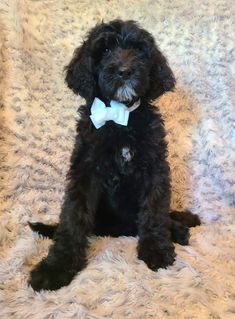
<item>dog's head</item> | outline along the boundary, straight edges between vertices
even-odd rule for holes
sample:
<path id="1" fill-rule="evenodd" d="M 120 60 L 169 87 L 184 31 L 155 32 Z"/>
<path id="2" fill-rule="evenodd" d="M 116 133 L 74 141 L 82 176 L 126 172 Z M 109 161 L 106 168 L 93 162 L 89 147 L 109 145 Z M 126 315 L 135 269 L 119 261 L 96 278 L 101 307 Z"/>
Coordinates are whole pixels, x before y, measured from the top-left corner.
<path id="1" fill-rule="evenodd" d="M 175 84 L 175 79 L 166 59 L 158 49 L 152 36 L 146 30 L 142 29 L 133 21 L 127 21 L 115 20 L 109 23 L 103 23 L 93 28 L 88 35 L 82 46 L 76 49 L 73 57 L 66 69 L 66 81 L 68 85 L 75 93 L 80 95 L 85 98 L 87 102 L 92 102 L 96 96 L 105 99 L 116 100 L 120 102 L 130 102 L 139 98 L 143 98 L 147 101 L 155 99 L 162 95 L 164 92 L 172 90 Z"/>

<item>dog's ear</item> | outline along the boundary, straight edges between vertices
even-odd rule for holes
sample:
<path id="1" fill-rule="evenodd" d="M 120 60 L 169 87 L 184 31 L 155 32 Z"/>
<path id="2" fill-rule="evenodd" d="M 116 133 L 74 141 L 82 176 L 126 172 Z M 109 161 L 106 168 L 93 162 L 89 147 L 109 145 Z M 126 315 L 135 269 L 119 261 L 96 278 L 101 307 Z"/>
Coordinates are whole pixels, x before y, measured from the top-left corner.
<path id="1" fill-rule="evenodd" d="M 157 47 L 158 46 L 154 45 L 151 56 L 150 83 L 149 89 L 147 92 L 146 96 L 149 100 L 153 100 L 159 97 L 168 91 L 172 91 L 174 89 L 176 81 L 172 71 L 170 68 L 166 59 Z"/>
<path id="2" fill-rule="evenodd" d="M 65 67 L 66 75 L 65 80 L 67 83 L 68 87 L 72 89 L 75 94 L 78 94 L 85 98 L 87 102 L 94 100 L 95 94 L 96 84 L 94 76 L 93 67 L 93 58 L 91 57 L 87 48 L 87 44 L 85 41 L 84 44 L 80 47 L 75 50 L 71 62 Z"/>

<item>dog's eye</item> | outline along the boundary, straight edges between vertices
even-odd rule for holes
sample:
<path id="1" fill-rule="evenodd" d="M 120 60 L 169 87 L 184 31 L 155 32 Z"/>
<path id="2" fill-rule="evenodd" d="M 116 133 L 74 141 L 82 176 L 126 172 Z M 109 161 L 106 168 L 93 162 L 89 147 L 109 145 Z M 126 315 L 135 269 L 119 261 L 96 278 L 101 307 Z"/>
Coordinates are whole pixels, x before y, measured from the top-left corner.
<path id="1" fill-rule="evenodd" d="M 106 48 L 105 51 L 107 53 L 111 53 L 113 51 L 109 48 Z"/>

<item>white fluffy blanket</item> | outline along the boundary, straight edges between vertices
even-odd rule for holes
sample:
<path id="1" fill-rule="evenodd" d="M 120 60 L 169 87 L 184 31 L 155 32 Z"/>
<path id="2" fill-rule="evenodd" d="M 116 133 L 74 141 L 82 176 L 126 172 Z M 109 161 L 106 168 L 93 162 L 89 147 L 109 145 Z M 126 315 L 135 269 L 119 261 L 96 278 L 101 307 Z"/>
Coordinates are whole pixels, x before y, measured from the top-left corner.
<path id="1" fill-rule="evenodd" d="M 234 205 L 235 183 L 234 73 L 235 69 L 234 44 L 235 34 L 234 20 L 234 0 L 190 0 L 161 1 L 147 0 L 70 0 L 2 0 L 0 4 L 0 80 L 0 152 L 1 158 L 0 182 L 1 206 L 0 229 L 0 318 L 27 319 L 65 318 L 160 319 L 230 319 L 235 318 L 235 240 Z M 70 285 L 55 292 L 35 293 L 27 284 L 28 272 L 47 252 L 50 242 L 32 233 L 27 226 L 28 219 L 50 222 L 57 220 L 64 193 L 65 182 L 75 131 L 76 110 L 82 100 L 69 91 L 64 83 L 63 67 L 69 62 L 73 51 L 81 42 L 88 29 L 103 20 L 107 21 L 117 17 L 136 20 L 153 34 L 161 49 L 168 58 L 177 79 L 176 92 L 167 94 L 157 101 L 165 118 L 169 144 L 169 159 L 172 171 L 173 187 L 172 208 L 188 208 L 200 215 L 204 224 L 191 231 L 190 246 L 183 247 L 176 244 L 177 259 L 174 265 L 165 270 L 152 272 L 136 256 L 136 238 L 91 238 L 88 267 L 77 276 Z"/>

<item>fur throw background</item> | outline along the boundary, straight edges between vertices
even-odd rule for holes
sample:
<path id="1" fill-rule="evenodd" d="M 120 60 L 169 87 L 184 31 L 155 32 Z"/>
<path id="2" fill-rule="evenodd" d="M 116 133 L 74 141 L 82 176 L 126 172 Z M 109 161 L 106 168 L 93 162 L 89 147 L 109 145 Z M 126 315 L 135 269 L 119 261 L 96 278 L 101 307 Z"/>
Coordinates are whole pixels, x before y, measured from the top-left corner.
<path id="1" fill-rule="evenodd" d="M 235 315 L 235 160 L 234 93 L 235 59 L 234 0 L 155 1 L 151 0 L 71 0 L 57 1 L 1 0 L 0 7 L 0 164 L 0 315 L 2 319 L 11 318 L 62 318 L 99 319 L 103 318 L 156 319 L 172 318 L 177 319 L 232 319 Z M 26 284 L 30 269 L 47 253 L 50 241 L 33 234 L 27 225 L 28 220 L 34 221 L 53 222 L 57 220 L 62 202 L 66 176 L 75 133 L 76 111 L 82 100 L 71 92 L 64 83 L 63 67 L 69 62 L 74 49 L 80 44 L 88 29 L 102 20 L 107 21 L 118 17 L 124 19 L 134 19 L 154 35 L 160 48 L 167 57 L 177 80 L 177 87 L 174 93 L 168 93 L 156 102 L 164 116 L 168 134 L 169 152 L 173 189 L 172 208 L 189 208 L 203 219 L 203 225 L 191 230 L 190 246 L 176 246 L 177 258 L 173 266 L 153 272 L 136 257 L 136 238 L 91 238 L 88 267 L 80 273 L 70 285 L 57 291 L 36 293 Z"/>

